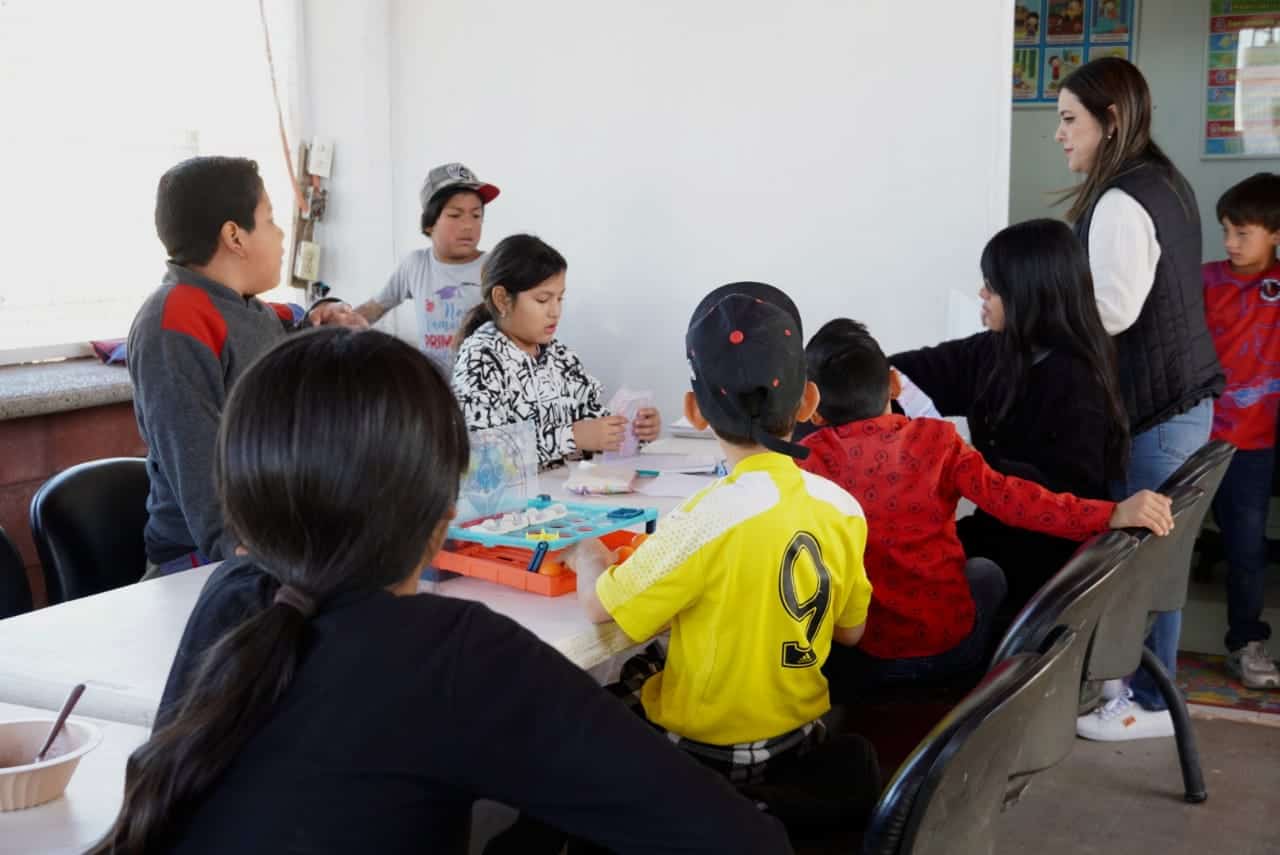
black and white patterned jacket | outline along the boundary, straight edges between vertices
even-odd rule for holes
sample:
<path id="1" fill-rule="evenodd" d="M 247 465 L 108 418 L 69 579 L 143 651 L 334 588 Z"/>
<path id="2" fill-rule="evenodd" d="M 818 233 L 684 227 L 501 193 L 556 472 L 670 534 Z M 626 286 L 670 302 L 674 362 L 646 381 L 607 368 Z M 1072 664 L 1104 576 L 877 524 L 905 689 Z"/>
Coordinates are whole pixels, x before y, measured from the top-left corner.
<path id="1" fill-rule="evenodd" d="M 602 385 L 587 373 L 576 353 L 557 340 L 545 345 L 536 359 L 524 352 L 490 321 L 482 326 L 462 343 L 459 349 L 452 379 L 453 390 L 462 408 L 469 429 L 475 430 L 529 421 L 535 425 L 539 465 L 544 468 L 560 462 L 577 451 L 572 429 L 574 422 L 609 415 L 601 400 Z"/>

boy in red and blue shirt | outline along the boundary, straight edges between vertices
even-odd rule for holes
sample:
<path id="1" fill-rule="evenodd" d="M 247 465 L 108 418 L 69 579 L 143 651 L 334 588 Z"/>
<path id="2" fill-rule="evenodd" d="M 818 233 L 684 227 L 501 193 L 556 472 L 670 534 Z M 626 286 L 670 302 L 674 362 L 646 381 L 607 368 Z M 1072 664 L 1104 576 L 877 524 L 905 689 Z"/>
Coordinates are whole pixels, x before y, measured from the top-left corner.
<path id="1" fill-rule="evenodd" d="M 1203 265 L 1204 296 L 1208 326 L 1227 379 L 1227 389 L 1215 403 L 1211 438 L 1232 443 L 1238 448 L 1213 502 L 1213 510 L 1222 535 L 1229 566 L 1227 582 L 1229 628 L 1225 638 L 1228 668 L 1247 688 L 1280 688 L 1280 674 L 1265 647 L 1271 628 L 1262 618 L 1267 560 L 1266 526 L 1273 480 L 1278 407 L 1280 403 L 1280 266 L 1275 253 L 1280 240 L 1280 175 L 1261 172 L 1232 187 L 1219 200 L 1216 213 L 1222 225 L 1228 259 Z"/>

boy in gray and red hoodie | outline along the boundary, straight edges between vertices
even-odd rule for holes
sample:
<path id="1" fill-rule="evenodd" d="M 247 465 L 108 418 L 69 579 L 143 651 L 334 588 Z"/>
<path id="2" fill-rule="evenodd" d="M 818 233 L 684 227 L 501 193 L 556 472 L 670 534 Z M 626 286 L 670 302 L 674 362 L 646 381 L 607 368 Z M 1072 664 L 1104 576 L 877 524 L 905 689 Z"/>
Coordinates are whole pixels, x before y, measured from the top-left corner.
<path id="1" fill-rule="evenodd" d="M 159 289 L 146 300 L 130 328 L 127 350 L 137 423 L 148 448 L 147 466 L 150 482 L 145 537 L 149 577 L 224 559 L 232 548 L 223 542 L 224 526 L 211 470 L 219 419 L 231 385 L 257 357 L 298 326 L 326 323 L 368 326 L 344 304 L 329 300 L 305 314 L 291 305 L 263 303 L 255 296 L 279 284 L 284 232 L 272 219 L 272 207 L 255 162 L 243 158 L 197 157 L 181 162 L 163 175 L 158 185 L 155 216 L 157 233 L 168 254 L 167 271 Z"/>

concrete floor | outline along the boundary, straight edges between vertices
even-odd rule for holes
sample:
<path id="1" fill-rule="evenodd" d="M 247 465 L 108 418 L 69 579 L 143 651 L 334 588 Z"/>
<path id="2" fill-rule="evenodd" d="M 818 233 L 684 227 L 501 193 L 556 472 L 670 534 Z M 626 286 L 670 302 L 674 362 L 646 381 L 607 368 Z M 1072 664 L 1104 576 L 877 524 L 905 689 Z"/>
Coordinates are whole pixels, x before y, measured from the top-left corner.
<path id="1" fill-rule="evenodd" d="M 1183 803 L 1178 762 L 1172 739 L 1146 740 L 1128 743 L 1092 743 L 1079 739 L 1067 761 L 1037 777 L 1021 801 L 1003 814 L 998 821 L 996 853 L 1034 853 L 1038 855 L 1121 855 L 1151 853 L 1230 853 L 1234 855 L 1273 855 L 1280 852 L 1280 728 L 1218 720 L 1194 722 L 1210 800 L 1197 806 Z"/>

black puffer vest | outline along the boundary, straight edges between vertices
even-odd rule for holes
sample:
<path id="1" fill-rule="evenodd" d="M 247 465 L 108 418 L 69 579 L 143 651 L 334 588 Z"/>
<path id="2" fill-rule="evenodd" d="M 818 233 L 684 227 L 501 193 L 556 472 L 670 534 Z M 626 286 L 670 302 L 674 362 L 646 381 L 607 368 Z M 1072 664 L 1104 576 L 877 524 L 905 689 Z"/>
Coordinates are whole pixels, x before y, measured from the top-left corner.
<path id="1" fill-rule="evenodd" d="M 1116 336 L 1121 390 L 1130 421 L 1130 432 L 1134 437 L 1187 410 L 1205 398 L 1221 394 L 1225 380 L 1206 324 L 1201 273 L 1201 232 L 1197 204 L 1192 189 L 1176 170 L 1168 174 L 1156 164 L 1142 163 L 1117 177 L 1103 191 L 1118 187 L 1139 202 L 1153 220 L 1160 253 L 1153 286 L 1134 325 Z M 1075 223 L 1075 233 L 1088 251 L 1089 230 L 1097 202 Z"/>

